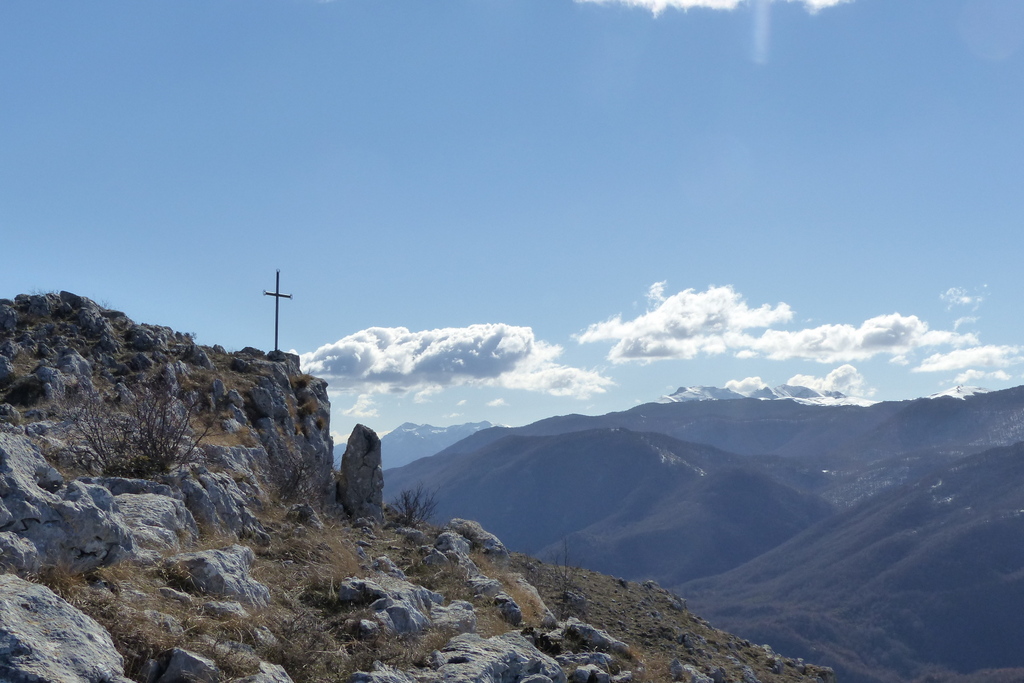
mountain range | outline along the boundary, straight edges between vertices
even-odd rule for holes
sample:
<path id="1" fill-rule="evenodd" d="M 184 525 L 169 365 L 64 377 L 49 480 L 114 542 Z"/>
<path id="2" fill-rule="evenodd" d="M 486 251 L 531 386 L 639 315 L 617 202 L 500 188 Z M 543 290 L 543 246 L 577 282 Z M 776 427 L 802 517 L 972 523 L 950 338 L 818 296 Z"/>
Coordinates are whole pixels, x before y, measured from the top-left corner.
<path id="1" fill-rule="evenodd" d="M 523 427 L 482 429 L 436 455 L 386 473 L 389 493 L 422 483 L 437 493 L 440 514 L 477 517 L 515 548 L 541 554 L 572 553 L 580 564 L 631 579 L 653 578 L 682 592 L 702 610 L 753 641 L 779 632 L 787 648 L 835 667 L 841 679 L 864 683 L 903 680 L 953 680 L 984 668 L 1024 667 L 1011 635 L 1021 631 L 1008 605 L 1019 605 L 1016 573 L 1024 571 L 1016 525 L 1024 501 L 1017 501 L 1024 435 L 1024 387 L 991 392 L 961 387 L 944 395 L 910 401 L 854 405 L 812 403 L 748 397 L 691 399 L 652 403 L 601 416 L 570 415 L 550 418 Z M 1014 674 L 1001 671 L 998 680 L 1012 680 Z M 675 394 L 694 396 L 693 387 Z"/>
<path id="2" fill-rule="evenodd" d="M 407 422 L 381 437 L 383 465 L 385 469 L 402 466 L 420 458 L 432 455 L 478 431 L 496 426 L 490 422 L 483 421 L 442 427 L 425 424 L 420 425 Z"/>
<path id="3" fill-rule="evenodd" d="M 849 396 L 837 391 L 821 391 L 805 386 L 784 384 L 774 388 L 764 387 L 748 392 L 740 392 L 732 389 L 704 386 L 680 387 L 676 392 L 662 397 L 659 402 L 667 403 L 712 400 L 734 400 L 748 398 L 763 400 L 789 400 L 809 405 L 850 405 L 867 406 L 876 403 L 867 399 Z"/>

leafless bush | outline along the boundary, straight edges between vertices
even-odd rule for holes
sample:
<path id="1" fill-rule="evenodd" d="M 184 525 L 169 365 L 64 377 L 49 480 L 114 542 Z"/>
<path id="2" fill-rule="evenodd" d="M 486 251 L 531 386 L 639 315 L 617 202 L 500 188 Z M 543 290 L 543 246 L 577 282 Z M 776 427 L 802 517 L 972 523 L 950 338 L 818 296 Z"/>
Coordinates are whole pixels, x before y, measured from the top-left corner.
<path id="1" fill-rule="evenodd" d="M 116 396 L 81 393 L 67 398 L 61 412 L 69 424 L 70 452 L 73 464 L 87 471 L 106 475 L 148 478 L 168 471 L 176 465 L 198 460 L 201 454 L 200 444 L 210 426 L 199 433 L 194 432 L 191 423 L 199 408 L 199 400 L 196 396 L 182 400 L 176 396 L 170 386 L 158 379 L 150 379 L 122 389 Z"/>
<path id="2" fill-rule="evenodd" d="M 436 491 L 427 490 L 421 482 L 415 488 L 402 490 L 395 499 L 390 503 L 390 507 L 396 515 L 396 522 L 404 526 L 415 526 L 421 523 L 429 523 L 435 514 L 437 508 Z"/>
<path id="3" fill-rule="evenodd" d="M 563 537 L 560 549 L 554 553 L 550 561 L 555 570 L 556 589 L 558 596 L 556 603 L 556 608 L 559 618 L 565 618 L 569 616 L 586 617 L 586 598 L 578 586 L 581 570 L 571 551 L 568 537 Z"/>

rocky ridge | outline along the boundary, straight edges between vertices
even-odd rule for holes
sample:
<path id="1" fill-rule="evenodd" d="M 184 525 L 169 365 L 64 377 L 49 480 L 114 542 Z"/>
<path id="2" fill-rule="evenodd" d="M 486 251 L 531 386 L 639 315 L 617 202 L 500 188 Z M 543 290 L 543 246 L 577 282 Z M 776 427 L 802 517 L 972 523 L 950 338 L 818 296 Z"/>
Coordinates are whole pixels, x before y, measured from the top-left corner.
<path id="1" fill-rule="evenodd" d="M 687 611 L 680 599 L 650 582 L 642 585 L 509 553 L 498 538 L 469 520 L 401 527 L 382 500 L 379 440 L 371 429 L 356 427 L 338 471 L 333 470 L 326 382 L 301 373 L 296 356 L 250 349 L 231 353 L 163 327 L 138 324 L 83 297 L 63 292 L 0 299 L 0 570 L 0 680 L 105 682 L 242 681 L 252 683 L 299 681 L 493 681 L 530 683 L 677 680 L 698 682 L 832 680 L 832 673 L 716 630 Z"/>

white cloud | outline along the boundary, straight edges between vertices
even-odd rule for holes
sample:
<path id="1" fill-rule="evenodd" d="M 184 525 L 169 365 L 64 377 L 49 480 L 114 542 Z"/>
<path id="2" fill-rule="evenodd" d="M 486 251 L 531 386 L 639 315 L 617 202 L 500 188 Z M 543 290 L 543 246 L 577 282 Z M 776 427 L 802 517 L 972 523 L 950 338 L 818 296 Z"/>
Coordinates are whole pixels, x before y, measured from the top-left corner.
<path id="1" fill-rule="evenodd" d="M 999 381 L 1009 381 L 1012 377 L 1003 370 L 999 370 L 991 372 L 986 372 L 975 369 L 971 369 L 957 375 L 954 380 L 954 383 L 959 385 L 972 384 L 980 380 L 984 380 L 989 379 Z"/>
<path id="2" fill-rule="evenodd" d="M 416 392 L 413 398 L 414 402 L 419 404 L 428 403 L 430 402 L 430 397 L 442 391 L 442 387 L 435 385 L 430 385 Z"/>
<path id="3" fill-rule="evenodd" d="M 826 363 L 866 360 L 881 354 L 888 354 L 900 359 L 917 348 L 949 345 L 962 346 L 978 343 L 974 335 L 929 329 L 928 324 L 915 316 L 905 316 L 894 313 L 871 318 L 857 327 L 847 324 L 830 324 L 794 331 L 768 329 L 760 338 L 750 340 L 749 347 L 773 360 L 808 359 Z"/>
<path id="4" fill-rule="evenodd" d="M 689 289 L 668 297 L 662 295 L 655 308 L 632 320 L 623 320 L 621 315 L 590 326 L 576 338 L 581 343 L 613 341 L 607 358 L 616 364 L 632 361 L 647 362 L 665 359 L 691 359 L 701 354 L 714 355 L 731 352 L 739 359 L 763 357 L 773 360 L 805 359 L 826 363 L 841 363 L 869 359 L 879 355 L 891 355 L 896 363 L 908 363 L 906 356 L 921 347 L 965 347 L 979 344 L 976 335 L 932 329 L 916 316 L 904 316 L 896 313 L 874 317 L 857 326 L 846 324 L 829 324 L 797 330 L 774 329 L 777 325 L 792 321 L 793 311 L 787 303 L 751 308 L 732 287 L 709 287 L 704 293 Z M 757 329 L 765 330 L 759 335 L 750 332 Z"/>
<path id="5" fill-rule="evenodd" d="M 653 304 L 662 304 L 665 300 L 664 291 L 668 281 L 662 281 L 652 284 L 648 291 L 647 300 Z"/>
<path id="6" fill-rule="evenodd" d="M 740 343 L 745 331 L 752 328 L 764 328 L 790 320 L 793 314 L 788 305 L 781 303 L 774 308 L 767 304 L 752 309 L 731 286 L 709 288 L 704 293 L 689 289 L 666 298 L 662 296 L 656 308 L 630 321 L 623 321 L 620 315 L 603 322 L 591 325 L 576 338 L 581 343 L 604 341 L 616 341 L 608 356 L 612 362 L 621 363 L 633 360 L 646 361 L 670 358 L 692 358 L 701 353 L 712 354 L 722 353 L 733 347 L 745 345 Z"/>
<path id="7" fill-rule="evenodd" d="M 361 394 L 350 408 L 340 411 L 345 415 L 357 418 L 371 418 L 378 417 L 379 414 L 371 395 L 367 394 Z"/>
<path id="8" fill-rule="evenodd" d="M 849 396 L 861 397 L 873 395 L 874 390 L 867 387 L 863 376 L 852 365 L 846 364 L 831 371 L 824 377 L 818 377 L 802 374 L 795 375 L 788 380 L 787 384 L 807 387 L 821 392 L 836 391 Z"/>
<path id="9" fill-rule="evenodd" d="M 416 400 L 423 400 L 445 387 L 463 385 L 494 386 L 582 398 L 604 392 L 613 382 L 597 372 L 559 364 L 555 361 L 562 353 L 562 347 L 534 339 L 532 328 L 498 324 L 481 324 L 460 328 L 448 328 L 413 332 L 405 328 L 368 328 L 301 356 L 303 370 L 331 380 L 333 390 L 361 391 L 365 394 L 418 392 Z"/>
<path id="10" fill-rule="evenodd" d="M 486 405 L 490 407 L 502 407 L 507 406 L 507 402 L 502 398 L 498 398 L 488 402 Z"/>
<path id="11" fill-rule="evenodd" d="M 950 371 L 981 367 L 994 367 L 1003 368 L 1024 362 L 1024 357 L 1021 356 L 1022 347 L 1010 346 L 987 345 L 954 350 L 946 353 L 936 353 L 923 360 L 919 366 L 911 370 L 915 372 L 935 372 Z"/>
<path id="12" fill-rule="evenodd" d="M 968 325 L 976 323 L 978 321 L 978 317 L 969 316 L 965 316 L 958 319 L 954 322 L 954 330 L 959 330 L 960 327 L 964 325 Z"/>
<path id="13" fill-rule="evenodd" d="M 976 294 L 971 294 L 964 288 L 955 287 L 949 289 L 940 295 L 940 299 L 947 303 L 947 307 L 951 309 L 955 306 L 971 306 L 976 310 L 980 304 L 984 301 L 984 296 Z"/>
<path id="14" fill-rule="evenodd" d="M 769 386 L 761 377 L 748 377 L 742 380 L 729 380 L 724 387 L 741 394 L 748 395 L 754 392 Z"/>
<path id="15" fill-rule="evenodd" d="M 459 407 L 466 405 L 467 402 L 466 399 L 460 399 L 456 404 L 456 406 L 461 406 Z"/>
<path id="16" fill-rule="evenodd" d="M 646 9 L 657 15 L 669 8 L 684 10 L 699 8 L 722 10 L 733 10 L 742 5 L 748 4 L 748 0 L 575 0 L 579 2 L 587 2 L 601 4 L 617 4 Z M 772 1 L 801 2 L 810 12 L 815 12 L 821 9 L 841 4 L 853 0 L 774 0 Z"/>

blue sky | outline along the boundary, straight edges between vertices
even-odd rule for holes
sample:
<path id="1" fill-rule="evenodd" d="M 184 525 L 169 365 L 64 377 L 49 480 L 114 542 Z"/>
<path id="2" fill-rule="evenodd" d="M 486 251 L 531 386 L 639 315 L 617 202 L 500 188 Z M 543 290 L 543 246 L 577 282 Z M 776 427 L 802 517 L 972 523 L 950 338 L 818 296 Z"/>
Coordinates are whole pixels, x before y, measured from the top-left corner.
<path id="1" fill-rule="evenodd" d="M 520 424 L 554 414 L 621 410 L 686 385 L 780 384 L 792 378 L 877 399 L 912 399 L 963 382 L 998 389 L 1023 383 L 1024 359 L 1020 306 L 1024 233 L 1024 4 L 1016 0 L 775 0 L 688 2 L 535 0 L 337 1 L 269 0 L 39 2 L 0 3 L 0 295 L 67 289 L 124 311 L 138 321 L 165 324 L 229 348 L 273 346 L 273 271 L 282 270 L 282 347 L 296 350 L 332 384 L 335 431 L 345 434 L 357 420 L 384 432 L 407 420 L 441 425 L 480 420 Z"/>

